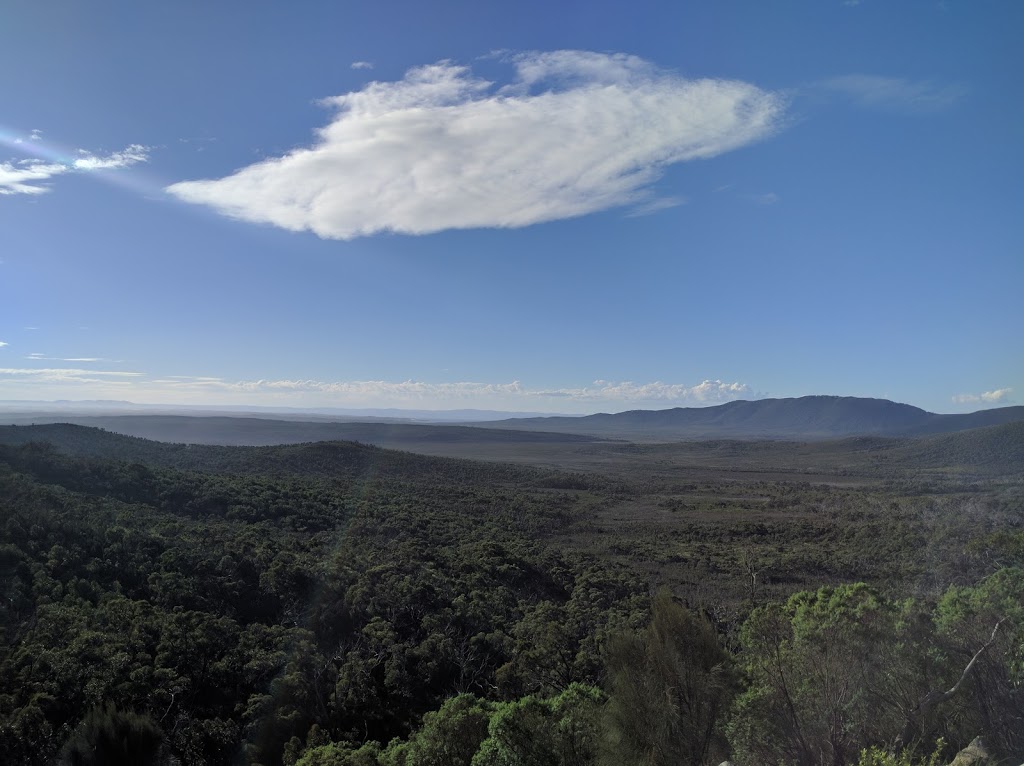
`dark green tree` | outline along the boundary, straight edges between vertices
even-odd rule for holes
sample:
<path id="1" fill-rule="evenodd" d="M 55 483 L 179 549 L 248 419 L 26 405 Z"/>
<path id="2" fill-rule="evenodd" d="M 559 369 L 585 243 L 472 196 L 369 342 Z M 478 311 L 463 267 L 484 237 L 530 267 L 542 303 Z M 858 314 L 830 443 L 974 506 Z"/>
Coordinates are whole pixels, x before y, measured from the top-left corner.
<path id="1" fill-rule="evenodd" d="M 120 710 L 111 704 L 91 709 L 66 744 L 60 759 L 61 766 L 146 766 L 171 763 L 163 747 L 163 735 L 160 729 L 148 716 Z"/>
<path id="2" fill-rule="evenodd" d="M 706 620 L 676 603 L 669 591 L 663 589 L 655 596 L 650 626 L 641 634 L 620 635 L 610 643 L 607 653 L 609 699 L 606 715 L 606 747 L 601 760 L 610 766 L 689 764 L 698 765 L 724 753 L 721 725 L 732 698 L 734 687 L 729 655 L 720 645 L 714 627 Z"/>

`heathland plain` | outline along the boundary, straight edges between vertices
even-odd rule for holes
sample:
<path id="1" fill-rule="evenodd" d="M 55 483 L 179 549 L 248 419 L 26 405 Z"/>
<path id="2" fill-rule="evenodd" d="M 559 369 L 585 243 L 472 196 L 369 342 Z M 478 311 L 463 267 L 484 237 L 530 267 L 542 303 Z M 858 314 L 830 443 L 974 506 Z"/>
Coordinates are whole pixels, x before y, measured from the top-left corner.
<path id="1" fill-rule="evenodd" d="M 353 423 L 170 415 L 75 415 L 58 424 L 39 411 L 0 429 L 0 596 L 0 758 L 4 763 L 95 762 L 112 737 L 133 746 L 136 762 L 354 764 L 563 764 L 702 763 L 895 764 L 951 755 L 981 734 L 995 758 L 1024 758 L 1024 407 L 947 417 L 880 400 L 814 397 L 737 403 L 714 408 L 464 425 L 370 422 Z"/>

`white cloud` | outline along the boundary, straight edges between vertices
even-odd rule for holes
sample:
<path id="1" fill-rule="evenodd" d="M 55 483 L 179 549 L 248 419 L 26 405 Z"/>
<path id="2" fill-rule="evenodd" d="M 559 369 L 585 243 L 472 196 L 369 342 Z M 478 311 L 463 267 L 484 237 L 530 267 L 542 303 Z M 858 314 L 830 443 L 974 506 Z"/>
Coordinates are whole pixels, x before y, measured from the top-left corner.
<path id="1" fill-rule="evenodd" d="M 402 381 L 369 380 L 365 381 L 263 380 L 233 382 L 215 377 L 168 376 L 149 382 L 173 389 L 203 390 L 253 394 L 308 394 L 329 395 L 334 400 L 351 403 L 398 403 L 442 401 L 534 400 L 569 400 L 582 403 L 617 403 L 702 404 L 729 401 L 753 394 L 750 387 L 742 383 L 707 380 L 695 385 L 656 382 L 643 384 L 598 380 L 589 386 L 574 388 L 530 388 L 517 381 L 504 383 L 456 382 L 432 383 L 412 380 Z"/>
<path id="2" fill-rule="evenodd" d="M 370 70 L 374 68 L 374 63 L 367 61 L 355 61 L 350 64 L 350 68 L 354 70 Z"/>
<path id="3" fill-rule="evenodd" d="M 0 195 L 27 194 L 34 195 L 48 192 L 50 187 L 38 184 L 46 181 L 55 176 L 68 172 L 70 168 L 66 165 L 38 160 L 25 160 L 14 163 L 8 162 L 0 162 Z"/>
<path id="4" fill-rule="evenodd" d="M 937 85 L 928 81 L 916 81 L 900 78 L 858 74 L 853 74 L 828 79 L 819 83 L 820 87 L 846 95 L 862 106 L 909 112 L 926 112 L 937 111 L 950 107 L 967 94 L 966 88 L 959 84 Z"/>
<path id="5" fill-rule="evenodd" d="M 92 363 L 103 361 L 110 361 L 102 358 L 92 357 L 62 358 L 50 357 L 38 352 L 34 352 L 26 356 L 25 359 L 35 360 L 58 361 L 69 362 Z"/>
<path id="6" fill-rule="evenodd" d="M 592 386 L 578 389 L 558 389 L 548 392 L 536 392 L 540 396 L 551 395 L 585 401 L 661 402 L 666 403 L 701 403 L 729 401 L 751 393 L 750 387 L 739 382 L 727 383 L 720 380 L 706 380 L 696 385 L 658 383 L 636 384 L 632 382 L 613 382 L 598 380 Z"/>
<path id="7" fill-rule="evenodd" d="M 22 383 L 26 382 L 43 383 L 110 383 L 117 379 L 135 379 L 141 377 L 145 374 L 138 372 L 89 370 L 69 368 L 0 368 L 0 384 L 11 382 Z"/>
<path id="8" fill-rule="evenodd" d="M 367 380 L 326 381 L 303 379 L 230 380 L 214 376 L 167 375 L 156 377 L 139 372 L 58 368 L 0 368 L 0 398 L 39 398 L 40 392 L 59 399 L 129 397 L 136 401 L 172 403 L 366 407 L 457 408 L 523 409 L 568 412 L 586 412 L 715 404 L 742 398 L 756 398 L 750 387 L 742 383 L 708 379 L 694 385 L 661 382 L 641 383 L 598 380 L 587 386 L 546 388 L 526 385 L 520 381 L 491 383 L 471 381 L 442 382 Z"/>
<path id="9" fill-rule="evenodd" d="M 225 178 L 180 182 L 166 189 L 184 201 L 208 205 L 226 215 L 296 231 L 309 230 L 324 238 L 347 239 L 387 231 L 410 234 L 479 227 L 516 227 L 579 216 L 619 206 L 658 204 L 650 188 L 667 166 L 684 161 L 709 158 L 764 138 L 778 128 L 785 108 L 783 97 L 740 81 L 682 78 L 634 56 L 559 50 L 552 53 L 525 53 L 509 58 L 516 75 L 503 87 L 477 77 L 467 68 L 447 61 L 410 70 L 401 81 L 370 83 L 361 90 L 322 101 L 337 112 L 331 123 L 318 130 L 315 145 L 251 165 Z"/>
<path id="10" fill-rule="evenodd" d="M 778 194 L 771 192 L 753 196 L 753 201 L 757 204 L 763 206 L 773 205 L 779 202 L 780 198 Z"/>
<path id="11" fill-rule="evenodd" d="M 9 343 L 2 341 L 0 341 L 0 347 L 4 347 L 9 345 Z"/>
<path id="12" fill-rule="evenodd" d="M 26 194 L 31 195 L 43 194 L 51 189 L 45 182 L 55 177 L 69 173 L 123 168 L 148 160 L 148 148 L 134 143 L 122 151 L 103 156 L 85 152 L 79 157 L 68 162 L 34 159 L 30 159 L 13 162 L 0 162 L 0 195 Z"/>
<path id="13" fill-rule="evenodd" d="M 953 396 L 952 399 L 955 403 L 963 404 L 972 403 L 985 403 L 989 404 L 1006 402 L 1013 392 L 1012 388 L 1007 387 L 977 394 L 958 394 Z"/>
<path id="14" fill-rule="evenodd" d="M 103 156 L 98 156 L 86 151 L 80 150 L 81 156 L 72 163 L 73 169 L 80 170 L 117 169 L 148 161 L 149 148 L 139 144 L 131 144 L 122 151 Z"/>
<path id="15" fill-rule="evenodd" d="M 33 141 L 37 141 L 42 140 L 42 135 L 43 131 L 39 129 L 32 129 L 30 134 L 29 139 Z"/>

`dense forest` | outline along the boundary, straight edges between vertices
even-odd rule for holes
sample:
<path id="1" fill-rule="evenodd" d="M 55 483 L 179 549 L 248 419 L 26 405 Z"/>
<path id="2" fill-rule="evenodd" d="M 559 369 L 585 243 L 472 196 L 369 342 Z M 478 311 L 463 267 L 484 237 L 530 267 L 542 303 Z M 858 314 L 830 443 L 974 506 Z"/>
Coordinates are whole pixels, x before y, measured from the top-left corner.
<path id="1" fill-rule="evenodd" d="M 1007 426 L 888 446 L 870 442 L 815 446 L 813 461 L 792 445 L 712 443 L 672 464 L 672 447 L 621 445 L 599 456 L 607 469 L 568 471 L 415 455 L 344 442 L 254 448 L 166 445 L 75 426 L 7 427 L 0 436 L 0 763 L 298 764 L 302 766 L 514 766 L 713 763 L 888 766 L 945 763 L 980 735 L 994 760 L 1024 760 L 1024 478 L 1021 428 Z M 997 472 L 970 462 L 979 453 L 993 453 Z"/>

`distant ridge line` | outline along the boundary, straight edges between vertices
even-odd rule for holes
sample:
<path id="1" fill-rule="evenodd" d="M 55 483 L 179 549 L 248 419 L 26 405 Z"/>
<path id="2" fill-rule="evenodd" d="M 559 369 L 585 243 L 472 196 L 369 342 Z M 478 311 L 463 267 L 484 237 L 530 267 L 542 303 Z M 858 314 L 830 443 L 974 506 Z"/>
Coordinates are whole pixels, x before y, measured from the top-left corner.
<path id="1" fill-rule="evenodd" d="M 952 432 L 1024 420 L 1024 406 L 1014 406 L 991 409 L 964 414 L 936 414 L 914 406 L 883 399 L 840 396 L 815 395 L 801 397 L 735 401 L 706 407 L 680 407 L 658 410 L 632 410 L 614 414 L 603 413 L 575 418 L 550 417 L 481 422 L 478 427 L 531 430 L 623 438 L 668 439 L 750 438 L 816 439 L 863 435 L 892 436 L 917 436 Z"/>

